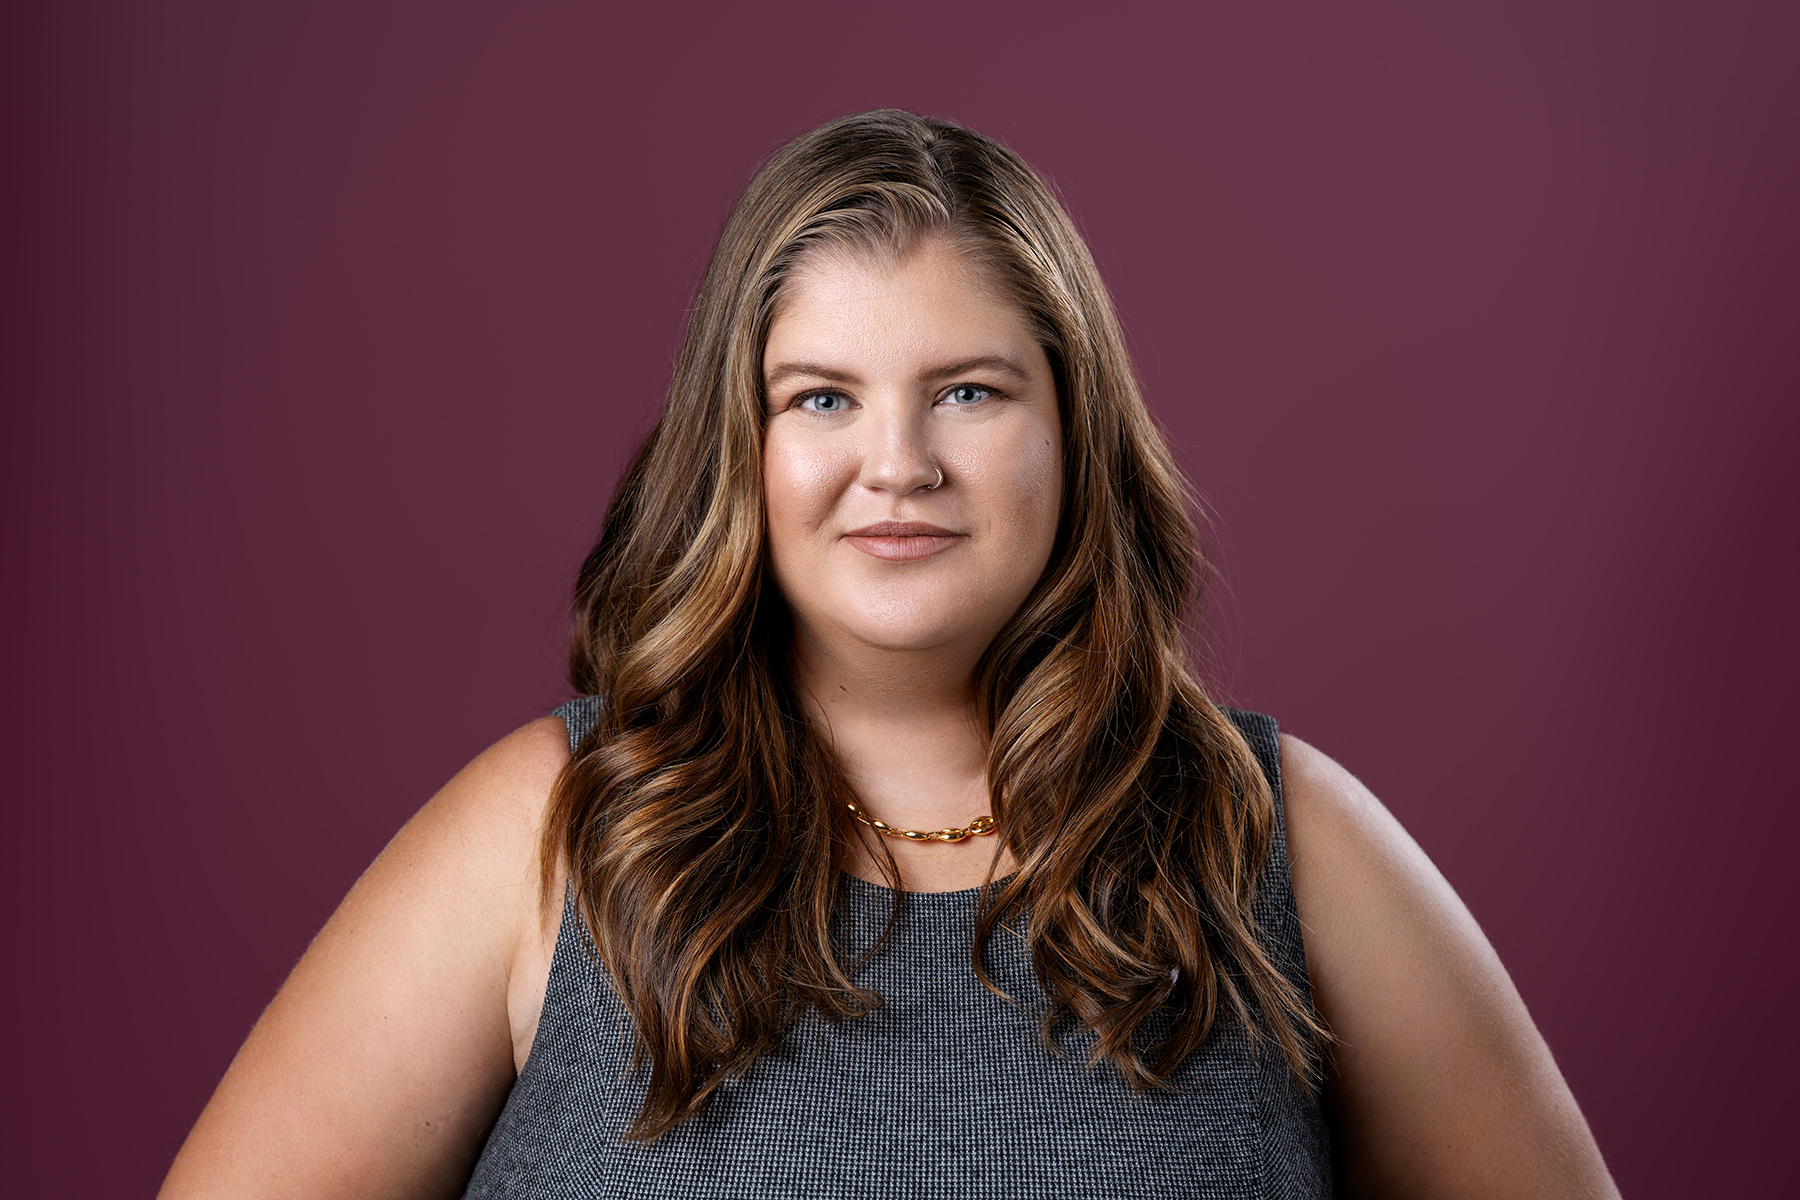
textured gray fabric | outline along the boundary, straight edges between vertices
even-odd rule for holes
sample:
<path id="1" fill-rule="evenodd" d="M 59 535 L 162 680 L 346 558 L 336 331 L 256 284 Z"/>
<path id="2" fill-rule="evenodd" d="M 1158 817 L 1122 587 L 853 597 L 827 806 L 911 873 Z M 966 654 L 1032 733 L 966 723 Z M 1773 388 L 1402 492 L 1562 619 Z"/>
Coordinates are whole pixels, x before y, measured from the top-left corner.
<path id="1" fill-rule="evenodd" d="M 989 944 L 988 965 L 997 983 L 1022 1003 L 1011 1005 L 980 986 L 969 966 L 975 892 L 909 895 L 891 940 L 858 976 L 887 1002 L 865 1018 L 835 1028 L 813 1016 L 801 1021 L 783 1050 L 727 1084 L 705 1115 L 644 1146 L 619 1138 L 641 1101 L 642 1083 L 626 1074 L 631 1029 L 572 904 L 566 904 L 536 1042 L 473 1172 L 469 1197 L 669 1196 L 674 1197 L 1313 1197 L 1331 1194 L 1327 1133 L 1318 1108 L 1299 1095 L 1279 1054 L 1268 1048 L 1252 1055 L 1237 1028 L 1222 1028 L 1174 1074 L 1175 1091 L 1132 1095 L 1110 1068 L 1080 1065 L 1092 1038 L 1066 1035 L 1067 1059 L 1051 1056 L 1038 1039 L 1036 1016 L 1044 1002 L 1023 939 L 1003 931 Z M 1279 832 L 1257 903 L 1276 962 L 1305 989 L 1303 951 L 1289 883 L 1284 835 Z M 853 950 L 871 945 L 886 921 L 891 895 L 880 887 L 845 876 L 841 919 Z M 1259 758 L 1280 798 L 1274 720 L 1232 711 Z M 594 724 L 596 702 L 585 699 L 560 708 L 574 746 Z"/>

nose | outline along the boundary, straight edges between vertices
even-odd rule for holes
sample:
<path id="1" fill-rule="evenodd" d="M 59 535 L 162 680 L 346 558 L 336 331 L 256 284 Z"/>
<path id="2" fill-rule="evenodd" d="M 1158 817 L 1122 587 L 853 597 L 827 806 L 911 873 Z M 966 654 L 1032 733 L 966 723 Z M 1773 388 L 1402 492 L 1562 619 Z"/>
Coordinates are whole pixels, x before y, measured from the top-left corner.
<path id="1" fill-rule="evenodd" d="M 882 415 L 868 424 L 869 443 L 865 447 L 860 481 L 863 486 L 897 495 L 932 489 L 942 478 L 930 445 L 924 417 L 903 407 L 888 407 Z"/>

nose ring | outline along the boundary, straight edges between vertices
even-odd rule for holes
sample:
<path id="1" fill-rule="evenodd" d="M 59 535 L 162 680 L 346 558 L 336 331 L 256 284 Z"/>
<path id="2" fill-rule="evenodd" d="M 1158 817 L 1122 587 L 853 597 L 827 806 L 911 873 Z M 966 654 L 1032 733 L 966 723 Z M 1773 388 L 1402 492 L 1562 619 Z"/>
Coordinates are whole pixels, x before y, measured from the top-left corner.
<path id="1" fill-rule="evenodd" d="M 934 465 L 934 469 L 936 472 L 936 480 L 933 484 L 925 486 L 924 490 L 935 490 L 940 487 L 944 480 L 944 476 L 942 470 Z"/>

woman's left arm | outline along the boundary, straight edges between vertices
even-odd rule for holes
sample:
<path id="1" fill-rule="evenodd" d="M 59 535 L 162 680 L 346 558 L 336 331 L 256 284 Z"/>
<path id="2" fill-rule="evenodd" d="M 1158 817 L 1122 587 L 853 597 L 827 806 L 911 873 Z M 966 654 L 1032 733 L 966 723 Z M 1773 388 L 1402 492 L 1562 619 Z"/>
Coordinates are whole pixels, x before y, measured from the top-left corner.
<path id="1" fill-rule="evenodd" d="M 1475 921 L 1431 862 L 1373 795 L 1337 763 L 1301 741 L 1282 735 L 1281 766 L 1293 879 L 1316 1005 L 1339 1041 L 1330 1051 L 1325 1100 L 1332 1123 L 1338 1185 L 1344 1196 L 1460 1197 L 1614 1197 L 1618 1194 L 1578 1107 L 1508 975 Z"/>

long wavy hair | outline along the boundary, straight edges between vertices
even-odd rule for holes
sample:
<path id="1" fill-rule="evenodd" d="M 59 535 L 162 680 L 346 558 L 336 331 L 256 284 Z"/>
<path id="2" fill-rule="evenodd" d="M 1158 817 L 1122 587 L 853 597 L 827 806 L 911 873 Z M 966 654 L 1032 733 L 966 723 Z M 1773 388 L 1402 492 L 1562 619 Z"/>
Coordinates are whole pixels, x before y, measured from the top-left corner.
<path id="1" fill-rule="evenodd" d="M 629 1136 L 647 1141 L 702 1112 L 721 1084 L 779 1046 L 794 1020 L 809 1009 L 836 1023 L 866 1014 L 882 999 L 857 983 L 831 930 L 849 838 L 864 836 L 843 803 L 853 797 L 829 745 L 805 715 L 789 675 L 790 618 L 765 566 L 762 356 L 771 321 L 797 262 L 819 247 L 899 254 L 925 237 L 941 237 L 983 267 L 1027 313 L 1055 373 L 1064 438 L 1064 508 L 1052 556 L 1036 588 L 986 651 L 975 680 L 994 818 L 1020 869 L 979 892 L 973 971 L 1003 914 L 1024 912 L 1035 971 L 1049 1000 L 1041 1025 L 1048 1049 L 1073 1025 L 1093 1031 L 1092 1063 L 1109 1062 L 1135 1091 L 1160 1085 L 1223 1019 L 1273 1043 L 1308 1087 L 1321 1031 L 1306 999 L 1267 956 L 1251 904 L 1277 819 L 1270 790 L 1247 743 L 1197 682 L 1182 625 L 1201 568 L 1187 487 L 1140 395 L 1109 295 L 1077 230 L 1044 183 L 1008 148 L 948 122 L 887 110 L 841 118 L 788 143 L 753 178 L 727 221 L 706 273 L 660 418 L 625 473 L 578 579 L 570 670 L 576 689 L 605 698 L 599 721 L 556 782 L 543 836 L 544 888 L 564 869 L 581 915 L 635 1025 L 648 1091 Z"/>

